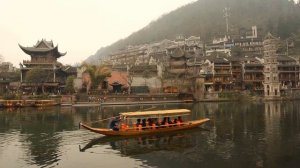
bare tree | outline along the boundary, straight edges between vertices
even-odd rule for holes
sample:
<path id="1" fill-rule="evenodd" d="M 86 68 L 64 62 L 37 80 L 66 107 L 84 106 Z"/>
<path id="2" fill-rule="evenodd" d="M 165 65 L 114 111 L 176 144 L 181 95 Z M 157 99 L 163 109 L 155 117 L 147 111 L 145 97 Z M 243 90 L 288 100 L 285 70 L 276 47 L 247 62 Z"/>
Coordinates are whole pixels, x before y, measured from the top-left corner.
<path id="1" fill-rule="evenodd" d="M 0 63 L 4 62 L 4 58 L 3 55 L 0 54 Z"/>

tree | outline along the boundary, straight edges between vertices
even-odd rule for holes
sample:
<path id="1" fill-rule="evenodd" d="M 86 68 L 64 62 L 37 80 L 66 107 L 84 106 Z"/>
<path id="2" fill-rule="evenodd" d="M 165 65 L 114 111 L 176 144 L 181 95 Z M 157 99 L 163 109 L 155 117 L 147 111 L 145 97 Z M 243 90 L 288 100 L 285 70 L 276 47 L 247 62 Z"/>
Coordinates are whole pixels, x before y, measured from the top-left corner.
<path id="1" fill-rule="evenodd" d="M 145 81 L 145 86 L 147 86 L 147 79 L 151 78 L 150 77 L 150 70 L 149 69 L 145 69 L 143 72 L 143 77 Z"/>
<path id="2" fill-rule="evenodd" d="M 84 71 L 83 78 L 83 84 L 86 85 L 86 92 L 88 93 L 90 89 L 94 87 L 95 75 L 94 75 L 96 70 L 96 66 L 94 65 L 89 64 L 87 63 L 83 63 L 82 66 L 86 67 L 86 70 Z"/>
<path id="3" fill-rule="evenodd" d="M 44 88 L 43 83 L 48 81 L 50 77 L 51 76 L 49 72 L 44 69 L 38 68 L 34 68 L 32 69 L 27 72 L 25 77 L 25 81 L 33 84 L 34 85 L 34 89 L 33 92 L 37 92 L 39 85 L 42 85 L 42 92 L 44 93 Z"/>
<path id="4" fill-rule="evenodd" d="M 86 85 L 87 90 L 87 94 L 88 93 L 90 89 L 96 89 L 98 88 L 100 83 L 107 77 L 111 76 L 111 70 L 106 66 L 102 65 L 98 66 L 85 63 L 83 63 L 82 66 L 86 67 L 86 70 L 84 72 L 85 75 L 83 77 L 83 84 Z"/>
<path id="5" fill-rule="evenodd" d="M 4 60 L 3 56 L 0 54 L 0 62 L 1 64 Z"/>
<path id="6" fill-rule="evenodd" d="M 129 73 L 127 73 L 127 77 L 128 89 L 128 94 L 131 94 L 131 88 L 133 80 L 133 74 Z"/>
<path id="7" fill-rule="evenodd" d="M 239 46 L 235 46 L 231 48 L 231 55 L 236 57 L 240 57 L 242 54 L 242 50 Z"/>
<path id="8" fill-rule="evenodd" d="M 74 91 L 74 81 L 75 77 L 73 76 L 68 76 L 68 78 L 66 80 L 66 85 L 65 90 L 69 93 L 74 93 L 75 89 Z"/>
<path id="9" fill-rule="evenodd" d="M 107 67 L 103 65 L 102 65 L 98 67 L 97 68 L 94 74 L 94 76 L 95 82 L 94 80 L 95 86 L 99 86 L 99 84 L 101 84 L 106 78 L 111 76 L 111 69 L 110 69 Z"/>

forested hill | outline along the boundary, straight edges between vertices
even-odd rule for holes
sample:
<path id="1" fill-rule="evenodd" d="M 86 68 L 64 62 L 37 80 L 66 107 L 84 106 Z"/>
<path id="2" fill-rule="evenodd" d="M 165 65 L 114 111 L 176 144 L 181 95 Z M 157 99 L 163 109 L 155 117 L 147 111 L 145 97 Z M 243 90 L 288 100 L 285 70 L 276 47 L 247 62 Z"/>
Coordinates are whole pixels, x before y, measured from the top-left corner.
<path id="1" fill-rule="evenodd" d="M 295 4 L 293 0 L 198 0 L 198 1 L 191 3 L 162 16 L 145 27 L 124 39 L 118 41 L 109 46 L 100 49 L 93 55 L 88 58 L 86 62 L 90 62 L 119 49 L 126 47 L 128 45 L 132 45 L 148 43 L 158 41 L 165 39 L 174 39 L 179 34 L 190 36 L 192 35 L 201 36 L 202 40 L 208 40 L 216 34 L 224 32 L 226 29 L 224 15 L 223 11 L 225 7 L 230 8 L 230 16 L 229 21 L 231 29 L 245 28 L 249 28 L 253 25 L 257 25 L 263 32 L 271 32 L 279 36 L 284 39 L 293 33 L 299 32 L 300 28 L 300 3 Z"/>

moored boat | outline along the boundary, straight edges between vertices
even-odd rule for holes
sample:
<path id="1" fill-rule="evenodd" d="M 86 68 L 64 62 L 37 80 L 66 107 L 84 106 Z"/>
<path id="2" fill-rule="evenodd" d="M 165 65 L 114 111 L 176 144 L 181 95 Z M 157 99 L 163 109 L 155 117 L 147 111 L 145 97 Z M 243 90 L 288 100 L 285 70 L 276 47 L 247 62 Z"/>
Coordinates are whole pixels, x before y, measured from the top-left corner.
<path id="1" fill-rule="evenodd" d="M 160 133 L 175 131 L 189 129 L 197 127 L 211 120 L 207 118 L 198 120 L 177 122 L 170 123 L 154 124 L 150 124 L 148 123 L 142 126 L 135 124 L 137 123 L 132 123 L 132 119 L 152 119 L 156 120 L 164 118 L 164 121 L 166 118 L 171 119 L 169 118 L 179 117 L 190 114 L 192 111 L 185 109 L 175 109 L 173 110 L 164 110 L 154 111 L 134 112 L 130 112 L 120 113 L 119 124 L 117 129 L 99 128 L 95 128 L 88 125 L 80 122 L 80 126 L 90 131 L 101 134 L 109 136 L 127 136 L 140 135 Z"/>
<path id="2" fill-rule="evenodd" d="M 0 103 L 1 107 L 11 108 L 16 107 L 23 107 L 25 102 L 24 100 L 1 100 Z"/>
<path id="3" fill-rule="evenodd" d="M 41 107 L 54 106 L 58 104 L 53 100 L 36 100 L 34 106 L 39 107 Z"/>

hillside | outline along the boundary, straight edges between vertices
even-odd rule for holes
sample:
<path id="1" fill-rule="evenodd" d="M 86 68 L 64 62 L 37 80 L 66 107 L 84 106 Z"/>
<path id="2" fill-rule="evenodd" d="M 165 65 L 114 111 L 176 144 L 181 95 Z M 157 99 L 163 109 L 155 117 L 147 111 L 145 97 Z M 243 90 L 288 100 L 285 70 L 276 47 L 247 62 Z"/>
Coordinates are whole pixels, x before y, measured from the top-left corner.
<path id="1" fill-rule="evenodd" d="M 158 41 L 165 39 L 174 39 L 176 35 L 181 34 L 188 36 L 194 35 L 201 36 L 202 40 L 207 41 L 214 36 L 220 34 L 224 34 L 226 29 L 223 9 L 226 7 L 230 8 L 230 16 L 229 21 L 231 30 L 242 28 L 248 28 L 256 24 L 262 31 L 262 33 L 271 32 L 278 35 L 283 39 L 287 38 L 293 33 L 299 32 L 300 28 L 300 4 L 295 4 L 294 1 L 288 0 L 209 0 L 198 0 L 162 16 L 142 29 L 132 34 L 126 38 L 118 41 L 109 46 L 101 48 L 93 55 L 89 57 L 86 61 L 91 62 L 111 53 L 112 52 L 130 45 L 143 44 Z"/>

